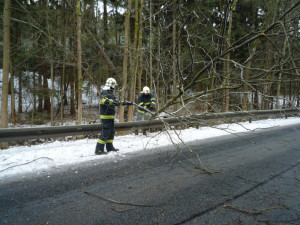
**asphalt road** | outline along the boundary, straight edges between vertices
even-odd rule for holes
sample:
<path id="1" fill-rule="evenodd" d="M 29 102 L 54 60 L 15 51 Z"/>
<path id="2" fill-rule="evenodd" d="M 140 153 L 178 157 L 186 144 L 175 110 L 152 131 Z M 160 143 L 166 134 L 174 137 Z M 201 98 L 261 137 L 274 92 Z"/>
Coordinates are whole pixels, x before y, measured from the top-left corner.
<path id="1" fill-rule="evenodd" d="M 188 149 L 176 150 L 172 148 L 157 149 L 155 154 L 150 154 L 146 151 L 142 154 L 134 155 L 115 161 L 104 160 L 105 155 L 90 163 L 60 171 L 53 171 L 49 176 L 33 177 L 29 179 L 18 180 L 0 184 L 0 224 L 18 225 L 35 224 L 70 224 L 74 225 L 105 224 L 117 224 L 124 225 L 143 224 L 147 225 L 156 224 L 218 224 L 300 224 L 300 125 L 295 125 L 252 132 L 235 136 L 225 137 L 190 143 L 192 154 Z"/>

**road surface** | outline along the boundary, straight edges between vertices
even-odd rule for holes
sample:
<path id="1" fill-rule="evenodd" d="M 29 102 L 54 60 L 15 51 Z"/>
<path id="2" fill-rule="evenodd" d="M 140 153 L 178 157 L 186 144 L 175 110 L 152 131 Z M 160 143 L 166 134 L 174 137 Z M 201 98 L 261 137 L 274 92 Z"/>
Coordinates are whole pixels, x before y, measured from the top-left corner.
<path id="1" fill-rule="evenodd" d="M 268 129 L 189 143 L 192 153 L 187 149 L 176 150 L 172 147 L 155 150 L 155 154 L 141 153 L 109 162 L 102 162 L 103 156 L 97 157 L 95 161 L 76 167 L 69 168 L 63 171 L 54 171 L 47 176 L 33 177 L 0 184 L 0 224 L 23 224 L 55 224 L 90 225 L 116 224 L 125 225 L 142 224 L 146 225 L 157 224 L 205 224 L 300 224 L 300 125 Z"/>

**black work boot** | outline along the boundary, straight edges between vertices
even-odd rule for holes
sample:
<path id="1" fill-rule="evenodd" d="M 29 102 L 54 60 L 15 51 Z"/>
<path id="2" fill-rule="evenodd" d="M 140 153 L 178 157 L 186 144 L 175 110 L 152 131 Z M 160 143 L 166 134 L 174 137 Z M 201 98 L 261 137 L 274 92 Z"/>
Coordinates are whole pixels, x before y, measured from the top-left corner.
<path id="1" fill-rule="evenodd" d="M 138 130 L 136 128 L 135 133 L 135 135 L 138 135 Z"/>
<path id="2" fill-rule="evenodd" d="M 115 152 L 119 150 L 119 149 L 114 148 L 113 144 L 111 143 L 107 143 L 106 146 L 107 152 L 115 151 Z"/>
<path id="3" fill-rule="evenodd" d="M 95 151 L 95 154 L 98 155 L 106 154 L 106 152 L 104 152 L 104 144 L 97 143 Z"/>
<path id="4" fill-rule="evenodd" d="M 143 129 L 143 135 L 146 135 L 146 129 Z"/>

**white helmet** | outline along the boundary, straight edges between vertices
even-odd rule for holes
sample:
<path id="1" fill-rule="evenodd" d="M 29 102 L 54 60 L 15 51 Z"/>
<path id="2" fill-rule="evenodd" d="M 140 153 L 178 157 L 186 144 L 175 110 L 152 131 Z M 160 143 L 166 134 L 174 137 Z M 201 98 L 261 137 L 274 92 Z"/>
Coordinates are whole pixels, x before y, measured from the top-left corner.
<path id="1" fill-rule="evenodd" d="M 148 86 L 144 86 L 146 87 L 143 87 L 143 93 L 148 93 L 149 95 L 150 91 L 150 90 Z"/>
<path id="2" fill-rule="evenodd" d="M 112 87 L 110 88 L 115 88 L 116 85 L 117 87 L 117 83 L 115 79 L 113 78 L 108 78 L 106 81 L 106 82 L 105 86 Z"/>

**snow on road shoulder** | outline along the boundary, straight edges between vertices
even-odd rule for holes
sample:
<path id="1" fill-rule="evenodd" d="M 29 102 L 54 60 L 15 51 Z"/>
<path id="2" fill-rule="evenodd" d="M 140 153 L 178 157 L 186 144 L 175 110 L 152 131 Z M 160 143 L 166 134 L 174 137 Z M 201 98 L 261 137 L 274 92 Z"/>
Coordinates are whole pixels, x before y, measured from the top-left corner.
<path id="1" fill-rule="evenodd" d="M 273 127 L 300 123 L 300 118 L 290 118 L 286 119 L 271 119 L 259 121 L 254 121 L 251 123 L 246 122 L 230 124 L 224 124 L 212 127 L 188 128 L 190 129 L 152 133 L 146 136 L 142 135 L 134 135 L 116 136 L 114 143 L 115 147 L 120 149 L 119 153 L 110 153 L 106 155 L 95 156 L 94 153 L 97 139 L 86 139 L 74 141 L 62 142 L 57 141 L 40 145 L 11 147 L 10 149 L 0 151 L 0 183 L 6 179 L 15 176 L 37 175 L 44 173 L 51 169 L 57 169 L 72 165 L 94 160 L 99 158 L 99 163 L 110 160 L 114 161 L 126 159 L 127 153 L 137 152 L 165 146 L 172 144 L 170 136 L 175 143 L 179 143 L 180 139 L 187 142 L 236 133 L 253 131 L 259 129 L 264 129 Z"/>

